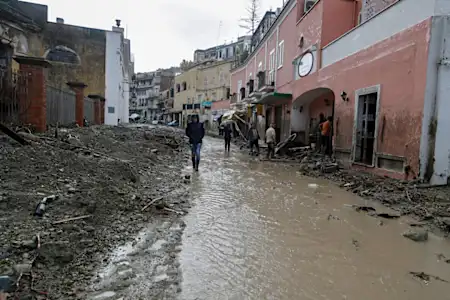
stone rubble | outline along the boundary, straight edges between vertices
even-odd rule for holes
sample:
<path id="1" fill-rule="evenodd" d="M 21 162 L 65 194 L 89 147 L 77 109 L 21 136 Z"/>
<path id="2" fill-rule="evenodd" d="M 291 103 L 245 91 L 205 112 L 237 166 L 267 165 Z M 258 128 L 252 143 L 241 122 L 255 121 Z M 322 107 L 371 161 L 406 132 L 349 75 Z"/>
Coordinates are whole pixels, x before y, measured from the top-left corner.
<path id="1" fill-rule="evenodd" d="M 42 299 L 48 295 L 48 299 L 85 299 L 85 294 L 99 266 L 106 263 L 105 254 L 134 237 L 147 223 L 162 219 L 177 220 L 179 215 L 163 209 L 169 207 L 174 211 L 186 213 L 189 208 L 187 197 L 189 180 L 180 174 L 186 158 L 187 145 L 183 133 L 169 128 L 138 128 L 95 126 L 86 128 L 61 129 L 57 138 L 51 133 L 32 136 L 22 135 L 32 142 L 32 146 L 22 146 L 0 134 L 0 229 L 0 277 L 6 282 L 20 278 L 18 289 L 15 285 L 9 289 L 19 299 Z M 45 196 L 56 195 L 55 199 L 47 204 L 43 217 L 33 216 L 37 205 Z M 144 206 L 156 197 L 164 197 L 162 210 L 152 206 L 141 212 Z M 81 216 L 88 216 L 82 219 L 70 219 Z"/>

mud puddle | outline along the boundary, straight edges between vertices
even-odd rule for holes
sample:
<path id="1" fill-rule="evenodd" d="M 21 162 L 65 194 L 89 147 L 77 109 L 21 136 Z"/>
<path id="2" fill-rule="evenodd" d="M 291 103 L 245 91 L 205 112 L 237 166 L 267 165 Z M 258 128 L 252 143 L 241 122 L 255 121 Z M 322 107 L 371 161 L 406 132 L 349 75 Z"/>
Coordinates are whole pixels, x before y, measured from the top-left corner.
<path id="1" fill-rule="evenodd" d="M 94 286 L 94 291 L 87 296 L 87 299 L 167 299 L 174 299 L 176 294 L 181 290 L 180 286 L 181 276 L 177 259 L 178 254 L 180 251 L 181 236 L 185 225 L 183 221 L 179 219 L 170 219 L 168 218 L 155 221 L 141 232 L 133 241 L 115 250 L 112 254 L 107 265 L 98 273 Z"/>
<path id="2" fill-rule="evenodd" d="M 407 219 L 388 219 L 373 217 L 352 208 L 353 204 L 374 206 L 380 213 L 388 210 L 383 207 L 363 200 L 326 181 L 302 177 L 295 169 L 288 166 L 261 162 L 234 149 L 230 155 L 224 153 L 222 140 L 205 139 L 200 173 L 192 179 L 192 195 L 193 207 L 187 216 L 180 259 L 183 276 L 182 288 L 179 300 L 208 299 L 374 299 L 446 299 L 450 284 L 433 278 L 450 279 L 450 265 L 438 257 L 442 254 L 450 258 L 450 244 L 447 240 L 430 234 L 427 242 L 418 243 L 401 236 L 409 227 Z M 417 276 L 409 272 L 423 272 L 437 277 Z"/>

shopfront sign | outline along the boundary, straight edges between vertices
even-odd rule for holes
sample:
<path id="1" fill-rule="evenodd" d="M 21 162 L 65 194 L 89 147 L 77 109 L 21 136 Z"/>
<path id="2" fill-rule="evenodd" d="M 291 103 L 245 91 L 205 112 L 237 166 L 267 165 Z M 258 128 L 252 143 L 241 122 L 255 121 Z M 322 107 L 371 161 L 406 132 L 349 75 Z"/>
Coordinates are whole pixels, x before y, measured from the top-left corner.
<path id="1" fill-rule="evenodd" d="M 314 61 L 314 57 L 312 53 L 311 52 L 306 52 L 300 59 L 297 68 L 298 75 L 301 77 L 304 77 L 310 74 L 313 69 Z"/>

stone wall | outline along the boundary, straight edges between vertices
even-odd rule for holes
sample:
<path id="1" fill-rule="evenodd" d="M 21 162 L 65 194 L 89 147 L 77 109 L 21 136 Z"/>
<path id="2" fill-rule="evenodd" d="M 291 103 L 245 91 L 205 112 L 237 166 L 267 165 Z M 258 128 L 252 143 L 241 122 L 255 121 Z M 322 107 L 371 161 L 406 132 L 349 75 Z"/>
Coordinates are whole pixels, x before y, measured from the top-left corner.
<path id="1" fill-rule="evenodd" d="M 84 82 L 87 86 L 85 93 L 86 95 L 93 94 L 104 96 L 105 92 L 105 64 L 106 42 L 106 35 L 104 30 L 88 28 L 56 23 L 48 23 L 42 35 L 42 51 L 41 55 L 52 63 L 52 67 L 49 71 L 48 76 L 48 84 L 58 88 L 65 87 L 67 82 Z"/>
<path id="2" fill-rule="evenodd" d="M 361 22 L 364 22 L 373 17 L 384 9 L 389 6 L 395 2 L 399 1 L 397 0 L 363 0 L 362 4 L 361 15 Z"/>

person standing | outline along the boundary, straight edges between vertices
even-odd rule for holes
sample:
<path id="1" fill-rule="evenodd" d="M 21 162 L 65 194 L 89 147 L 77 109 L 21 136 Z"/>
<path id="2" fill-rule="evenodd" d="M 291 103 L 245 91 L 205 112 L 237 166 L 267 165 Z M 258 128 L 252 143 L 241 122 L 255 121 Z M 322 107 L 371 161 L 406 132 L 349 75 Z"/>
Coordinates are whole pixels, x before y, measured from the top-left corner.
<path id="1" fill-rule="evenodd" d="M 224 133 L 225 149 L 226 151 L 230 152 L 230 148 L 232 135 L 232 129 L 230 124 L 226 124 L 224 127 L 223 132 Z"/>
<path id="2" fill-rule="evenodd" d="M 259 136 L 258 132 L 254 123 L 252 123 L 251 127 L 248 134 L 248 138 L 250 146 L 250 151 L 251 155 L 254 155 L 253 147 L 256 147 L 256 155 L 259 155 Z"/>
<path id="3" fill-rule="evenodd" d="M 322 124 L 327 121 L 323 113 L 320 113 L 319 117 L 319 121 L 315 129 L 316 144 L 316 148 L 317 152 L 321 153 L 323 145 L 322 138 L 322 133 L 321 135 L 322 128 Z"/>
<path id="4" fill-rule="evenodd" d="M 326 121 L 321 124 L 321 143 L 323 146 L 325 155 L 330 155 L 331 157 L 331 132 L 332 118 L 333 117 L 329 116 Z"/>
<path id="5" fill-rule="evenodd" d="M 269 159 L 273 158 L 275 153 L 276 133 L 275 128 L 274 130 L 275 124 L 271 123 L 269 127 L 266 131 L 265 136 L 266 137 L 265 140 L 268 147 L 267 158 L 268 159 Z"/>
<path id="6" fill-rule="evenodd" d="M 193 168 L 196 172 L 198 170 L 200 159 L 200 155 L 202 143 L 203 137 L 204 139 L 205 132 L 203 124 L 199 122 L 198 115 L 192 115 L 191 122 L 187 124 L 186 131 L 186 135 L 189 139 L 189 142 L 191 146 L 191 152 Z"/>

